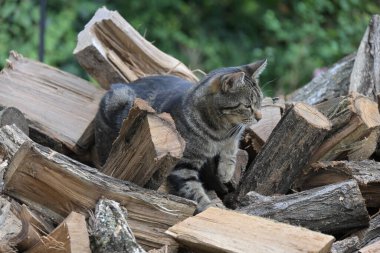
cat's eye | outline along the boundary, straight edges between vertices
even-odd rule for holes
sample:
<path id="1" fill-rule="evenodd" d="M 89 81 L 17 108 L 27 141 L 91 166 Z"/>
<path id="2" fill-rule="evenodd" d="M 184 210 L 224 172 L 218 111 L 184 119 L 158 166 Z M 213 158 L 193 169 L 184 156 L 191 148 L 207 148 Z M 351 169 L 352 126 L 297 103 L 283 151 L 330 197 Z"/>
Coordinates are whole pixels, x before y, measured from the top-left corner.
<path id="1" fill-rule="evenodd" d="M 251 105 L 244 105 L 245 108 L 251 108 Z"/>

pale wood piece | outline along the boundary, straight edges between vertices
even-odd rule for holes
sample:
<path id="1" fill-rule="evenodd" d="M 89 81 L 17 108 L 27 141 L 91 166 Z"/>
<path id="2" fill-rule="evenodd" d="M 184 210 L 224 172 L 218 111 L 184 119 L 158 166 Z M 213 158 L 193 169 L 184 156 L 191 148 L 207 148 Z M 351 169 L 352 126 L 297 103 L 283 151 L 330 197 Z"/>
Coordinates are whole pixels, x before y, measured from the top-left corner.
<path id="1" fill-rule="evenodd" d="M 376 253 L 380 252 L 380 241 L 378 241 L 374 243 L 366 246 L 365 247 L 360 249 L 359 252 L 360 253 Z"/>
<path id="2" fill-rule="evenodd" d="M 87 227 L 84 215 L 75 212 L 71 212 L 69 216 L 54 230 L 47 236 L 42 236 L 37 244 L 33 247 L 24 253 L 53 253 L 57 252 L 74 253 L 91 253 Z"/>
<path id="3" fill-rule="evenodd" d="M 121 82 L 130 82 L 142 77 L 149 75 L 162 74 L 171 74 L 196 82 L 198 79 L 183 63 L 171 56 L 166 54 L 158 49 L 150 42 L 143 37 L 116 11 L 110 11 L 104 7 L 101 7 L 78 35 L 78 42 L 74 52 L 75 57 L 83 68 L 100 83 L 103 88 L 108 89 L 111 84 Z"/>
<path id="4" fill-rule="evenodd" d="M 373 15 L 363 37 L 358 50 L 353 68 L 351 73 L 349 91 L 355 91 L 370 97 L 370 98 L 376 102 L 377 98 L 376 94 L 380 92 L 380 15 Z"/>
<path id="5" fill-rule="evenodd" d="M 332 66 L 324 73 L 314 78 L 308 83 L 299 89 L 287 96 L 287 100 L 294 101 L 303 101 L 309 104 L 314 105 L 333 98 L 347 95 L 349 92 L 350 78 L 353 66 L 356 58 L 356 53 L 349 55 L 340 60 Z"/>
<path id="6" fill-rule="evenodd" d="M 250 216 L 232 211 L 212 207 L 197 215 L 181 222 L 168 229 L 166 233 L 172 236 L 178 241 L 192 249 L 204 252 L 240 252 L 244 253 L 253 251 L 258 253 L 303 252 L 329 252 L 334 239 L 334 237 L 316 232 L 307 229 L 286 224 L 255 216 Z"/>
<path id="7" fill-rule="evenodd" d="M 0 127 L 2 127 L 6 125 L 10 125 L 14 124 L 15 125 L 22 131 L 27 135 L 29 135 L 29 127 L 27 121 L 24 116 L 22 112 L 16 108 L 12 107 L 8 107 L 3 109 L 0 113 Z"/>
<path id="8" fill-rule="evenodd" d="M 99 198 L 105 197 L 119 202 L 129 210 L 129 223 L 138 241 L 145 249 L 161 247 L 165 245 L 176 247 L 175 241 L 163 233 L 169 227 L 190 216 L 194 213 L 196 206 L 195 202 L 174 196 L 159 194 L 153 191 L 146 190 L 128 182 L 115 179 L 105 175 L 94 169 L 47 148 L 31 142 L 25 142 L 16 154 L 10 164 L 5 177 L 5 192 L 9 195 L 31 205 L 36 210 L 48 210 L 52 213 L 48 216 L 66 216 L 72 211 L 88 214 L 88 210 L 94 208 Z"/>
<path id="9" fill-rule="evenodd" d="M 301 102 L 295 104 L 287 111 L 270 136 L 265 145 L 254 161 L 246 171 L 240 183 L 238 191 L 238 197 L 241 198 L 250 191 L 255 191 L 264 195 L 270 195 L 276 193 L 286 193 L 297 176 L 306 165 L 308 165 L 311 154 L 317 149 L 331 128 L 331 123 L 326 117 L 313 107 Z"/>
<path id="10" fill-rule="evenodd" d="M 127 222 L 127 210 L 123 210 L 119 203 L 115 201 L 106 199 L 100 199 L 96 206 L 94 217 L 91 218 L 90 225 L 91 248 L 94 253 L 122 252 L 135 253 L 147 253 L 137 242 Z"/>
<path id="11" fill-rule="evenodd" d="M 168 113 L 156 114 L 154 110 L 144 100 L 136 99 L 134 105 L 130 111 L 127 118 L 123 123 L 118 137 L 113 144 L 110 154 L 106 162 L 101 171 L 108 175 L 135 183 L 140 186 L 146 186 L 151 189 L 158 189 L 172 169 L 182 156 L 185 146 L 185 142 L 177 131 L 174 122 Z"/>
<path id="12" fill-rule="evenodd" d="M 284 106 L 278 101 L 272 99 L 272 98 L 266 97 L 262 102 L 261 108 L 260 110 L 262 114 L 262 118 L 256 123 L 248 127 L 254 132 L 255 132 L 258 137 L 265 143 L 268 139 L 273 130 L 280 120 L 282 115 L 282 113 L 281 112 Z"/>
<path id="13" fill-rule="evenodd" d="M 360 190 L 356 181 L 351 180 L 343 182 L 287 195 L 275 196 L 263 196 L 255 192 L 249 192 L 242 200 L 238 209 L 241 212 L 251 215 L 256 215 L 288 223 L 305 227 L 309 229 L 331 234 L 345 233 L 351 230 L 367 226 L 369 221 L 369 216 L 362 196 Z"/>
<path id="14" fill-rule="evenodd" d="M 53 146 L 60 151 L 67 149 L 77 153 L 87 148 L 92 139 L 88 136 L 81 138 L 86 129 L 94 118 L 101 98 L 105 91 L 97 88 L 88 82 L 80 78 L 42 63 L 25 58 L 16 52 L 12 51 L 5 67 L 0 74 L 0 107 L 6 107 L 13 106 L 22 111 L 29 123 L 31 138 L 49 139 L 46 144 Z"/>
<path id="15" fill-rule="evenodd" d="M 380 163 L 372 160 L 365 160 L 361 161 L 342 161 L 320 162 L 312 164 L 309 168 L 305 168 L 295 183 L 294 187 L 301 190 L 304 190 L 352 179 L 356 180 L 358 183 L 362 194 L 368 207 L 380 208 Z"/>
<path id="16" fill-rule="evenodd" d="M 332 121 L 332 129 L 319 148 L 313 155 L 311 162 L 321 161 L 340 160 L 363 160 L 369 158 L 375 151 L 380 128 L 380 115 L 378 109 L 378 105 L 367 97 L 357 93 L 350 93 L 348 96 L 336 98 L 317 105 L 317 109 Z"/>

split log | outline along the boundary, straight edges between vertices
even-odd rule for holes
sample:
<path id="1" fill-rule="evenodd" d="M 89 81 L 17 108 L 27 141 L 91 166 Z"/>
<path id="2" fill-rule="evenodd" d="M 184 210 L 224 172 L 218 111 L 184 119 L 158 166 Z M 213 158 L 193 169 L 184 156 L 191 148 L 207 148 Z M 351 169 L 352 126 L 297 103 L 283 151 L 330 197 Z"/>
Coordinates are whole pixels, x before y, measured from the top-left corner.
<path id="1" fill-rule="evenodd" d="M 12 107 L 8 107 L 3 109 L 0 113 L 0 127 L 1 127 L 14 124 L 15 125 L 22 131 L 27 135 L 29 135 L 29 127 L 27 122 L 22 112 L 16 108 Z"/>
<path id="2" fill-rule="evenodd" d="M 321 162 L 315 163 L 303 170 L 302 174 L 298 178 L 294 185 L 296 189 L 304 190 L 340 182 L 351 179 L 356 180 L 359 185 L 362 194 L 366 202 L 367 207 L 371 207 L 380 208 L 380 163 L 372 160 L 364 160 L 362 161 L 343 161 Z"/>
<path id="3" fill-rule="evenodd" d="M 270 197 L 261 195 L 255 192 L 248 193 L 242 200 L 238 209 L 240 211 L 250 215 L 256 215 L 273 219 L 275 220 L 305 227 L 309 229 L 331 234 L 336 234 L 349 231 L 353 229 L 367 226 L 369 221 L 369 216 L 365 206 L 365 202 L 360 192 L 357 182 L 353 180 L 343 182 L 288 195 Z"/>
<path id="4" fill-rule="evenodd" d="M 57 252 L 78 253 L 91 253 L 86 223 L 84 215 L 78 213 L 72 212 L 58 227 L 47 236 L 42 236 L 37 244 L 33 247 L 25 252 L 26 253 Z"/>
<path id="5" fill-rule="evenodd" d="M 336 63 L 332 66 L 324 73 L 315 77 L 308 83 L 301 88 L 295 91 L 287 96 L 287 100 L 292 101 L 301 101 L 305 102 L 309 104 L 317 104 L 327 100 L 341 96 L 348 95 L 349 92 L 350 78 L 355 59 L 356 54 L 355 53 L 345 57 Z"/>
<path id="6" fill-rule="evenodd" d="M 332 123 L 332 129 L 326 137 L 323 143 L 313 155 L 311 162 L 321 161 L 338 160 L 361 160 L 369 158 L 375 151 L 380 128 L 380 116 L 377 103 L 373 102 L 369 98 L 357 93 L 351 93 L 349 96 L 336 98 L 317 105 L 317 109 L 327 117 Z"/>
<path id="7" fill-rule="evenodd" d="M 110 11 L 104 7 L 99 9 L 78 36 L 78 43 L 74 51 L 74 55 L 82 67 L 101 84 L 103 88 L 108 89 L 111 84 L 120 82 L 125 83 L 130 82 L 147 75 L 162 74 L 172 74 L 189 80 L 193 82 L 198 80 L 196 76 L 183 64 L 178 60 L 162 52 L 144 38 L 116 11 Z"/>
<path id="8" fill-rule="evenodd" d="M 352 253 L 358 250 L 359 238 L 356 236 L 352 237 L 350 237 L 343 240 L 338 241 L 334 242 L 332 246 L 331 253 Z"/>
<path id="9" fill-rule="evenodd" d="M 24 58 L 12 50 L 6 66 L 0 74 L 0 107 L 14 106 L 23 112 L 29 123 L 30 129 L 30 135 L 32 139 L 39 139 L 45 145 L 53 147 L 62 152 L 67 149 L 77 153 L 87 149 L 92 140 L 89 135 L 87 138 L 81 138 L 89 124 L 94 118 L 101 98 L 105 91 L 96 88 L 88 82 L 75 76 L 39 62 Z"/>
<path id="10" fill-rule="evenodd" d="M 72 211 L 87 214 L 89 209 L 93 209 L 100 197 L 105 197 L 119 202 L 129 210 L 130 225 L 139 243 L 145 248 L 159 248 L 165 245 L 176 247 L 175 241 L 163 233 L 169 227 L 190 216 L 194 213 L 196 206 L 194 202 L 176 196 L 159 194 L 153 191 L 146 190 L 126 181 L 121 181 L 105 175 L 94 169 L 47 148 L 27 141 L 21 147 L 12 160 L 5 177 L 5 193 L 28 204 L 37 210 L 50 212 L 49 216 L 58 218 L 67 215 Z"/>
<path id="11" fill-rule="evenodd" d="M 158 189 L 164 181 L 174 166 L 182 156 L 183 151 L 185 147 L 185 142 L 175 128 L 174 122 L 168 113 L 156 114 L 154 110 L 144 100 L 136 99 L 134 104 L 122 126 L 118 137 L 113 144 L 111 151 L 106 163 L 100 171 L 110 176 L 135 183 L 140 186 L 146 186 L 151 189 Z"/>
<path id="12" fill-rule="evenodd" d="M 168 229 L 167 233 L 183 244 L 195 250 L 206 252 L 264 252 L 329 252 L 334 237 L 316 232 L 303 228 L 277 222 L 259 217 L 251 216 L 217 208 L 208 208 L 207 210 L 193 217 L 187 219 L 179 223 Z"/>
<path id="13" fill-rule="evenodd" d="M 350 82 L 349 91 L 355 91 L 370 97 L 372 100 L 377 101 L 377 95 L 380 91 L 380 15 L 373 15 L 368 26 L 360 44 L 355 61 L 351 75 Z"/>
<path id="14" fill-rule="evenodd" d="M 91 220 L 90 224 L 91 250 L 95 253 L 106 253 L 111 252 L 118 253 L 116 252 L 146 253 L 137 242 L 127 222 L 127 210 L 123 210 L 117 202 L 105 199 L 100 199 L 96 206 L 94 217 Z"/>
<path id="15" fill-rule="evenodd" d="M 325 136 L 331 128 L 331 124 L 327 118 L 311 106 L 303 103 L 296 103 L 287 111 L 270 136 L 262 150 L 251 165 L 246 171 L 240 183 L 238 191 L 238 197 L 241 198 L 250 191 L 256 191 L 261 194 L 266 195 L 277 193 L 286 193 L 290 188 L 296 177 L 309 162 L 310 155 L 317 149 Z"/>

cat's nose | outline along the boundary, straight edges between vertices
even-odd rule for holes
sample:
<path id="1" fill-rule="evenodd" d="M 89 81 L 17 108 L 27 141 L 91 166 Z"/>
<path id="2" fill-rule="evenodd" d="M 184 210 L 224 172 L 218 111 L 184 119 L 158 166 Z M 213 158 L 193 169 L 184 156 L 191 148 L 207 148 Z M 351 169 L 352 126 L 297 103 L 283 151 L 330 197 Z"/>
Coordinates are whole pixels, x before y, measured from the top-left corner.
<path id="1" fill-rule="evenodd" d="M 257 121 L 261 120 L 262 118 L 262 113 L 260 111 L 256 110 L 255 112 L 254 110 L 254 116 Z"/>

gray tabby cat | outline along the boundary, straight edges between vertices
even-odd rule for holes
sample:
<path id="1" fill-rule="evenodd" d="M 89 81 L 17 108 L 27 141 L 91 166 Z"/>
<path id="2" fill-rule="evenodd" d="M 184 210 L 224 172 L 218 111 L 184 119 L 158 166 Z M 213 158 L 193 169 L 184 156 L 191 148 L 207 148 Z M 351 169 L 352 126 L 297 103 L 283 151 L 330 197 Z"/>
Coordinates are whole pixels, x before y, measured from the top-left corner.
<path id="1" fill-rule="evenodd" d="M 262 60 L 247 65 L 217 69 L 208 74 L 198 85 L 194 85 L 186 80 L 172 76 L 154 76 L 142 78 L 130 84 L 116 84 L 106 93 L 101 102 L 96 118 L 95 134 L 97 155 L 101 164 L 105 163 L 113 142 L 117 136 L 123 120 L 128 114 L 136 97 L 146 100 L 158 113 L 167 112 L 171 114 L 178 130 L 187 143 L 182 158 L 174 168 L 168 178 L 169 182 L 174 194 L 196 201 L 198 205 L 198 211 L 202 211 L 209 206 L 213 205 L 204 188 L 200 176 L 200 171 L 208 160 L 217 157 L 218 165 L 216 172 L 217 178 L 223 183 L 229 182 L 233 175 L 240 136 L 246 125 L 254 123 L 261 118 L 260 107 L 263 95 L 259 87 L 259 77 L 266 66 L 266 60 Z"/>

